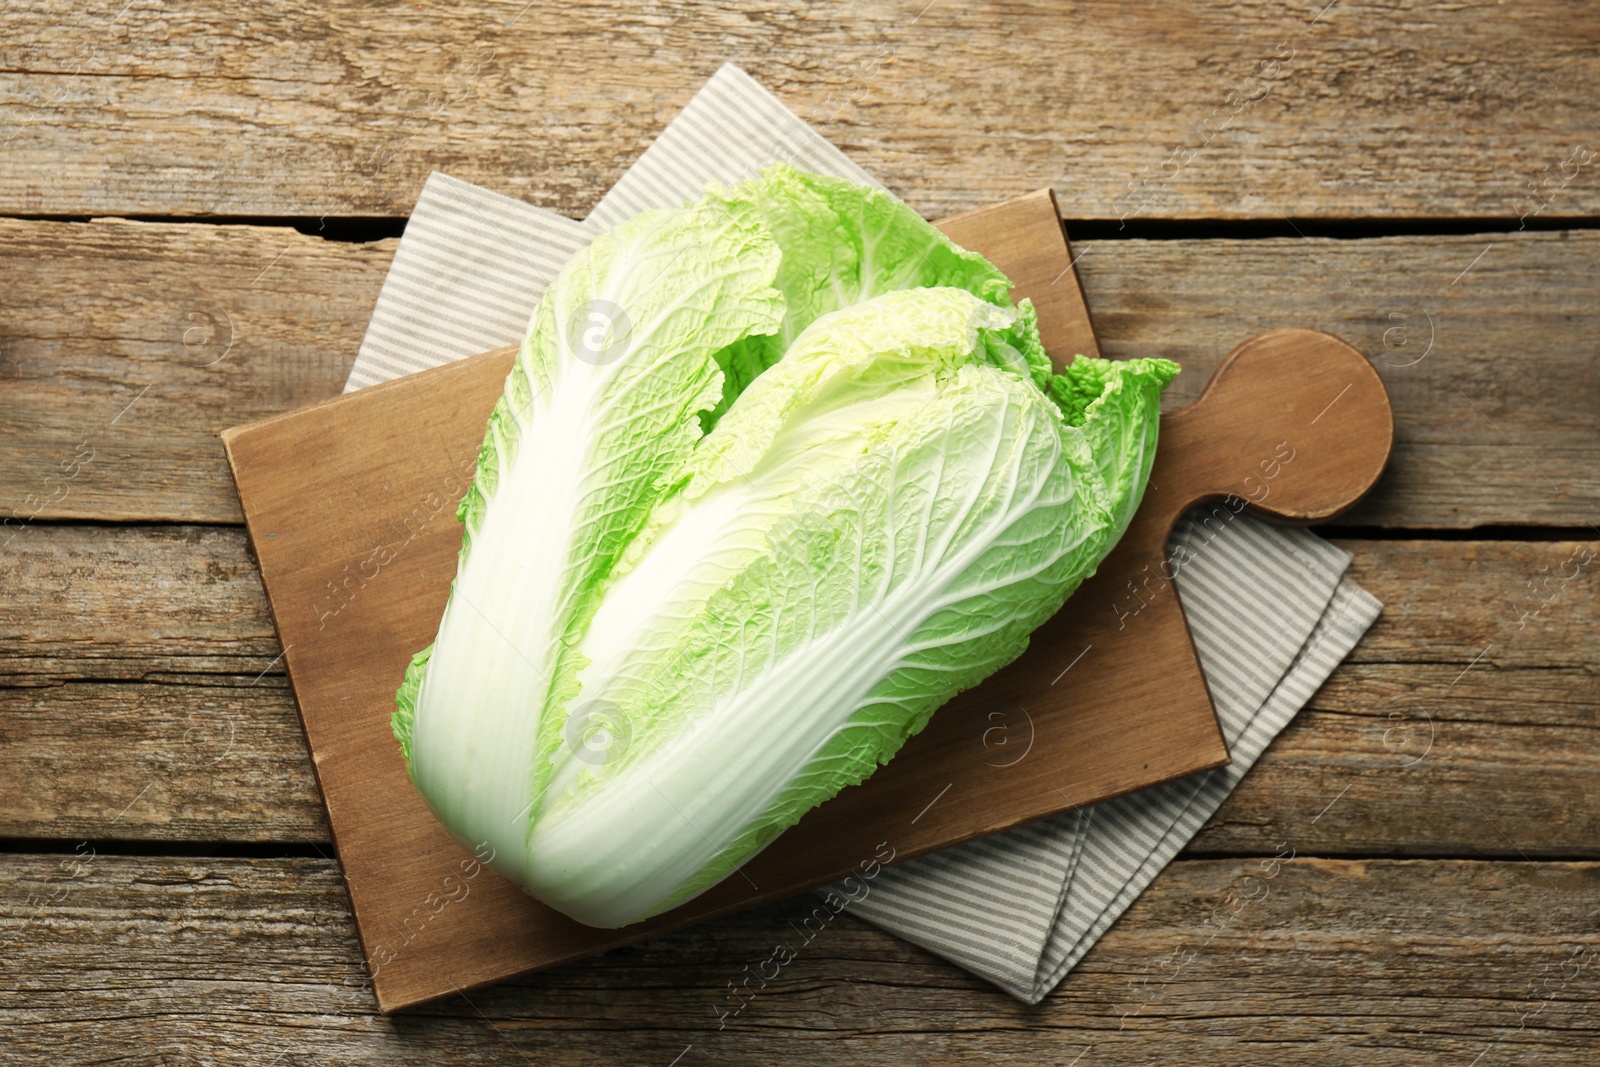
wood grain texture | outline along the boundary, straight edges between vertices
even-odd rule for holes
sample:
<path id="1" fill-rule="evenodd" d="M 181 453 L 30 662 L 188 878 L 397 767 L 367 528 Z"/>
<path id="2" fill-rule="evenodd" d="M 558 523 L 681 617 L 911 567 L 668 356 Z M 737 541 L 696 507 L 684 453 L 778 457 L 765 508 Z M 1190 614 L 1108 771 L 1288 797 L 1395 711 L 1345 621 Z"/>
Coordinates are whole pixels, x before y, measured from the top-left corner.
<path id="1" fill-rule="evenodd" d="M 1593 647 L 1600 566 L 1589 565 L 1541 606 L 1529 598 L 1528 582 L 1572 571 L 1585 549 L 1600 557 L 1600 543 L 1366 541 L 1341 543 L 1355 554 L 1352 576 L 1386 604 L 1384 613 L 1339 671 L 1273 745 L 1192 845 L 1196 851 L 1271 854 L 1292 832 L 1306 853 L 1341 853 L 1586 857 L 1600 855 L 1600 749 L 1594 742 L 1597 691 Z M 0 796 L 0 838 L 328 842 L 328 833 L 301 728 L 241 530 L 45 526 L 26 560 L 0 553 L 0 587 L 29 594 L 0 638 L 0 662 L 11 688 L 0 688 L 0 780 L 15 784 Z M 53 597 L 75 585 L 71 612 L 52 612 Z M 232 581 L 203 582 L 207 573 L 238 576 Z M 237 636 L 222 624 L 237 619 Z"/>
<path id="2" fill-rule="evenodd" d="M 1591 103 L 1600 89 L 1600 22 L 1586 6 L 1550 0 L 1515 5 L 1315 4 L 1263 7 L 1225 0 L 1146 10 L 1101 1 L 1062 8 L 1045 0 L 974 6 L 909 0 L 865 0 L 842 12 L 824 0 L 539 2 L 514 8 L 481 0 L 374 9 L 355 3 L 199 3 L 178 14 L 159 7 L 33 1 L 4 8 L 0 124 L 8 164 L 0 172 L 0 211 L 16 214 L 406 215 L 429 170 L 439 169 L 580 218 L 723 61 L 736 61 L 824 135 L 929 216 L 950 214 L 1052 183 L 1068 218 L 1219 218 L 1594 215 L 1600 212 Z"/>
<path id="3" fill-rule="evenodd" d="M 0 688 L 0 780 L 8 782 L 0 823 L 0 837 L 45 836 L 61 839 L 127 839 L 326 842 L 330 840 L 324 808 L 286 678 L 278 674 L 255 680 L 245 677 L 208 682 L 181 675 L 177 680 Z"/>
<path id="4" fill-rule="evenodd" d="M 1394 456 L 1384 478 L 1347 521 L 1411 527 L 1600 523 L 1600 369 L 1592 345 L 1600 327 L 1600 237 L 1577 232 L 1339 240 L 1092 241 L 1074 244 L 1089 305 L 1106 355 L 1174 357 L 1187 368 L 1168 391 L 1175 404 L 1192 398 L 1223 356 L 1246 336 L 1277 326 L 1317 326 L 1364 351 L 1383 377 L 1397 414 Z M 225 427 L 338 394 L 396 244 L 327 243 L 286 228 L 97 222 L 80 224 L 0 221 L 0 411 L 0 523 L 0 544 L 21 545 L 27 517 L 238 522 L 242 518 L 217 433 Z M 84 441 L 94 454 L 72 479 L 63 476 Z"/>
<path id="5" fill-rule="evenodd" d="M 1169 403 L 1178 404 L 1202 386 L 1221 352 L 1239 341 L 1238 331 L 1313 324 L 1364 351 L 1385 382 L 1396 415 L 1395 457 L 1374 491 L 1341 522 L 1464 528 L 1487 523 L 1600 525 L 1600 465 L 1577 456 L 1600 455 L 1600 366 L 1591 337 L 1574 328 L 1592 317 L 1600 328 L 1600 238 L 1588 231 L 1559 234 L 1336 240 L 1085 243 L 1079 265 L 1107 356 L 1163 355 L 1186 367 L 1169 391 Z"/>
<path id="6" fill-rule="evenodd" d="M 194 681 L 226 683 L 211 676 L 243 676 L 245 681 L 264 671 L 282 675 L 281 652 L 261 582 L 243 530 L 184 526 L 127 527 L 39 524 L 28 527 L 0 555 L 0 586 L 6 590 L 7 610 L 0 617 L 0 680 L 30 686 L 64 679 L 135 680 L 187 675 Z"/>
<path id="7" fill-rule="evenodd" d="M 12 519 L 0 533 L 0 545 L 10 541 L 31 516 L 239 521 L 237 500 L 217 433 L 227 426 L 312 402 L 341 391 L 393 252 L 394 241 L 370 245 L 335 244 L 282 227 L 162 226 L 107 220 L 78 224 L 0 221 L 0 359 L 0 516 Z"/>
<path id="8" fill-rule="evenodd" d="M 0 892 L 8 903 L 0 993 L 0 1046 L 18 1061 L 286 1064 L 504 1064 L 508 1062 L 738 1064 L 769 1061 L 780 1038 L 784 1062 L 851 1065 L 984 1062 L 1144 1064 L 1156 1048 L 1164 1062 L 1253 1062 L 1256 1056 L 1332 1064 L 1483 1062 L 1590 1063 L 1600 1030 L 1592 1005 L 1600 988 L 1600 938 L 1593 921 L 1600 866 L 1592 863 L 1180 860 L 1168 868 L 1042 1006 L 1028 1008 L 932 956 L 844 915 L 803 944 L 794 931 L 816 902 L 806 897 L 770 904 L 709 929 L 679 933 L 394 1017 L 376 1015 L 337 868 L 329 861 L 92 856 L 85 854 L 0 856 Z M 735 984 L 787 939 L 798 955 L 721 1030 L 717 1018 Z"/>
<path id="9" fill-rule="evenodd" d="M 1532 669 L 1474 666 L 1470 692 L 1452 683 L 1467 665 L 1348 664 L 1303 710 L 1189 847 L 1192 853 L 1270 855 L 1290 833 L 1311 854 L 1600 858 L 1600 757 L 1594 741 L 1593 708 L 1600 703 L 1600 683 L 1584 668 Z M 64 840 L 237 841 L 327 844 L 331 838 L 292 696 L 281 675 L 252 686 L 145 683 L 0 689 L 0 776 L 12 785 L 0 806 L 0 837 Z"/>
<path id="10" fill-rule="evenodd" d="M 1225 763 L 1228 755 L 1179 605 L 1170 593 L 1141 606 L 1137 627 L 1127 627 L 1115 610 L 1136 581 L 1159 569 L 1170 530 L 1185 505 L 1222 494 L 1293 458 L 1277 444 L 1292 438 L 1302 455 L 1261 504 L 1280 515 L 1325 517 L 1352 505 L 1382 471 L 1392 437 L 1391 413 L 1381 383 L 1362 355 L 1323 333 L 1285 330 L 1242 344 L 1196 403 L 1162 418 L 1163 442 L 1149 477 L 1153 488 L 1112 553 L 1077 593 L 1080 610 L 1061 614 L 1034 634 L 1030 653 L 955 700 L 886 767 L 816 808 L 722 884 L 647 922 L 616 931 L 586 928 L 492 875 L 407 958 L 383 967 L 374 982 L 384 1008 L 399 1010 L 462 988 L 570 960 L 847 876 L 870 861 L 906 858 Z M 410 920 L 414 900 L 472 861 L 411 784 L 391 735 L 394 692 L 413 654 L 435 635 L 456 570 L 461 536 L 453 515 L 516 350 L 507 347 L 223 433 L 291 675 L 362 935 L 376 967 L 382 931 Z M 1048 190 L 1005 202 L 962 220 L 972 243 L 1013 280 L 1015 296 L 1035 298 L 1042 338 L 1061 364 L 1060 340 L 1084 333 L 1083 305 Z M 988 708 L 1027 708 L 1030 759 L 1022 765 L 1000 760 L 982 744 Z M 470 844 L 481 861 L 524 846 L 514 835 L 492 832 Z M 1335 394 L 1349 394 L 1338 417 L 1317 423 L 1317 414 Z M 1152 659 L 1166 665 L 1160 674 L 1139 669 Z"/>
<path id="11" fill-rule="evenodd" d="M 1484 668 L 1482 661 L 1464 674 L 1467 665 L 1347 664 L 1283 734 L 1188 848 L 1194 853 L 1271 853 L 1280 841 L 1309 834 L 1318 854 L 1537 856 L 1600 857 L 1600 749 L 1594 712 L 1600 705 L 1600 679 L 1582 668 Z"/>

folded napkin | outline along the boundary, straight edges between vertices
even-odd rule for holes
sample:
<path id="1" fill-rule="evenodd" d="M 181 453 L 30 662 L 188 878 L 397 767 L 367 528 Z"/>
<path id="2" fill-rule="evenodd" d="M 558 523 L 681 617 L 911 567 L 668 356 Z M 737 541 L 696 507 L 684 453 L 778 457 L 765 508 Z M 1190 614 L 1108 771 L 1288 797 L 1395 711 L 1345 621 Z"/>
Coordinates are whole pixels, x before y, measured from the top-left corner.
<path id="1" fill-rule="evenodd" d="M 1345 576 L 1350 555 L 1307 531 L 1275 527 L 1232 512 L 1222 524 L 1184 517 L 1168 544 L 1184 611 L 1232 754 L 1229 766 L 1057 816 L 882 870 L 852 912 L 983 977 L 1030 1004 L 1045 996 L 1195 833 L 1375 620 L 1382 605 Z M 699 195 L 708 181 L 736 182 L 777 161 L 866 183 L 878 183 L 731 63 L 719 70 L 581 223 L 435 172 L 425 184 L 378 299 L 346 391 L 520 341 L 539 295 L 573 253 L 603 230 L 642 210 L 678 204 Z"/>

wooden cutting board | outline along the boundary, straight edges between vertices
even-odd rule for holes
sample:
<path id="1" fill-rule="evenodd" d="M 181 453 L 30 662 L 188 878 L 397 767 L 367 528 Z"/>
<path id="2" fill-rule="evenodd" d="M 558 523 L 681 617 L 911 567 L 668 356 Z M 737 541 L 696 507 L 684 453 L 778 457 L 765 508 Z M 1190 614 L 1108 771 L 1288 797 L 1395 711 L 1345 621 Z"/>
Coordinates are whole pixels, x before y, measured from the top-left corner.
<path id="1" fill-rule="evenodd" d="M 379 1005 L 385 1012 L 583 956 L 861 872 L 890 855 L 900 860 L 1224 763 L 1228 757 L 1163 553 L 1177 515 L 1197 501 L 1227 498 L 1217 518 L 1249 499 L 1257 512 L 1297 521 L 1327 518 L 1354 503 L 1375 481 L 1388 456 L 1393 424 L 1384 388 L 1360 352 L 1323 333 L 1280 329 L 1235 349 L 1194 404 L 1163 416 L 1151 485 L 1125 538 L 1016 663 L 950 704 L 885 769 L 813 811 L 732 878 L 673 912 L 620 931 L 585 928 L 519 892 L 451 838 L 409 783 L 389 727 L 393 696 L 411 654 L 432 641 L 446 600 L 461 537 L 453 509 L 468 483 L 488 416 L 513 358 L 512 348 L 491 352 L 223 433 L 328 811 Z M 958 243 L 987 254 L 1037 306 L 1046 347 L 1060 361 L 1098 352 L 1052 195 L 1045 190 L 940 223 Z"/>

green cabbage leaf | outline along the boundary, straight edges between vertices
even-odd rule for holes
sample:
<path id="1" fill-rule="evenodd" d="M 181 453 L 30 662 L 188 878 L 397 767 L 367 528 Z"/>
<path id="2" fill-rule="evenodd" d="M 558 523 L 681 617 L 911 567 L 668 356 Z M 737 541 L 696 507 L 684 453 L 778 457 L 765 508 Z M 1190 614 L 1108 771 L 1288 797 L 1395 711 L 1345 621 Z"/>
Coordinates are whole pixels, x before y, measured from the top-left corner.
<path id="1" fill-rule="evenodd" d="M 883 192 L 778 166 L 681 208 L 640 214 L 581 251 L 545 293 L 488 427 L 474 483 L 458 510 L 466 529 L 457 574 L 435 643 L 415 657 L 398 692 L 393 727 L 414 782 L 440 820 L 465 844 L 492 847 L 495 868 L 544 902 L 589 925 L 616 928 L 663 912 L 724 879 L 812 808 L 881 766 L 948 700 L 1010 662 L 1116 543 L 1138 505 L 1155 451 L 1160 394 L 1178 368 L 1167 360 L 1079 360 L 1054 373 L 1026 301 L 1013 306 L 1006 277 Z"/>

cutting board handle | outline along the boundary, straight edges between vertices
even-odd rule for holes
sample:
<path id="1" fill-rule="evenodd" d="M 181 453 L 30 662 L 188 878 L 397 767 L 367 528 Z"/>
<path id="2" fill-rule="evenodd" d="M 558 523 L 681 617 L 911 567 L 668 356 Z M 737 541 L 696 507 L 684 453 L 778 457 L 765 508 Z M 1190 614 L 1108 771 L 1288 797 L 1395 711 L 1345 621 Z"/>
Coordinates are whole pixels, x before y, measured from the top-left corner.
<path id="1" fill-rule="evenodd" d="M 1388 395 L 1380 377 L 1360 351 L 1330 334 L 1308 329 L 1290 328 L 1268 331 L 1244 341 L 1225 358 L 1194 403 L 1162 416 L 1157 456 L 1140 512 L 1162 539 L 1183 511 L 1201 501 L 1223 501 L 1232 512 L 1246 510 L 1279 522 L 1306 523 L 1329 519 L 1352 506 L 1373 486 L 1387 462 L 1393 442 L 1393 417 Z"/>

